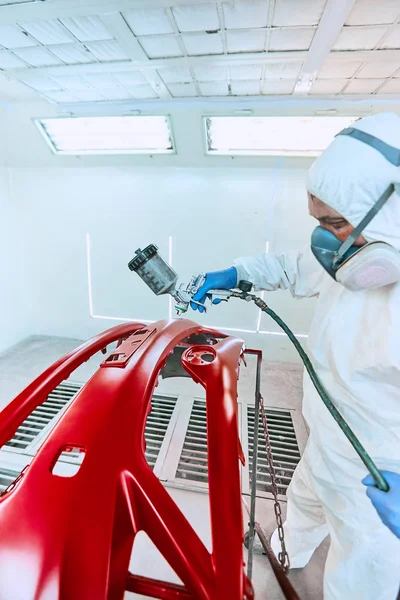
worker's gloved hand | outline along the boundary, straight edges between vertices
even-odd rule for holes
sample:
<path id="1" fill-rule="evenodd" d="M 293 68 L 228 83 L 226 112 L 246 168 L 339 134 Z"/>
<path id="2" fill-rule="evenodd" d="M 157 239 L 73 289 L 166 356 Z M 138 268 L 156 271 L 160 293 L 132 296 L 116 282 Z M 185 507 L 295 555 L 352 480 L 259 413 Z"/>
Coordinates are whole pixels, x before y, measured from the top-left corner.
<path id="1" fill-rule="evenodd" d="M 211 290 L 218 289 L 230 290 L 237 286 L 237 271 L 235 267 L 230 268 L 225 270 L 207 273 L 205 281 L 203 285 L 194 296 L 193 300 L 202 304 L 204 304 L 207 297 L 207 293 Z M 194 310 L 199 310 L 199 312 L 204 312 L 205 308 L 192 302 L 190 307 Z M 215 299 L 212 304 L 218 304 L 221 300 Z"/>
<path id="2" fill-rule="evenodd" d="M 363 479 L 362 483 L 368 487 L 367 494 L 376 510 L 383 523 L 400 539 L 400 475 L 387 471 L 381 471 L 390 488 L 388 492 L 380 491 L 375 485 L 373 477 L 369 475 Z"/>

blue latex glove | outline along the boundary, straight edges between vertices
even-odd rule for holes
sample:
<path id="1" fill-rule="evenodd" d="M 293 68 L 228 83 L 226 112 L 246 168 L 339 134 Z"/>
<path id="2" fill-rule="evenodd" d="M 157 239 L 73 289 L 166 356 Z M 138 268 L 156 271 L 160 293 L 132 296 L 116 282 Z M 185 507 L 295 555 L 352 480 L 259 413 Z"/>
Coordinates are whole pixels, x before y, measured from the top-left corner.
<path id="1" fill-rule="evenodd" d="M 237 271 L 235 267 L 230 268 L 225 270 L 207 273 L 205 281 L 203 285 L 194 296 L 193 299 L 203 305 L 207 297 L 207 293 L 211 290 L 218 289 L 230 290 L 237 286 Z M 204 307 L 191 303 L 191 308 L 200 312 L 204 312 Z M 221 300 L 215 299 L 212 304 L 218 304 Z"/>
<path id="2" fill-rule="evenodd" d="M 373 478 L 370 474 L 362 480 L 362 483 L 368 487 L 367 494 L 376 510 L 383 523 L 400 539 L 400 475 L 387 471 L 381 471 L 390 488 L 388 492 L 381 491 L 376 486 Z"/>

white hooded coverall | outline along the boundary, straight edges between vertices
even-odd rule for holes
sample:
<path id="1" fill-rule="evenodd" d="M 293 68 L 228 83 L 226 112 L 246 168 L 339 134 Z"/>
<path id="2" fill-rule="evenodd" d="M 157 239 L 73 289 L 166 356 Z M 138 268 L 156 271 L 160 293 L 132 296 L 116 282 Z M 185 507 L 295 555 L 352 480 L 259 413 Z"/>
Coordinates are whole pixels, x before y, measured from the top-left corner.
<path id="1" fill-rule="evenodd" d="M 276 256 L 267 254 L 235 261 L 239 279 L 250 280 L 261 290 L 288 289 L 295 298 L 319 296 L 307 346 L 314 367 L 334 403 L 379 467 L 400 474 L 400 283 L 375 290 L 354 292 L 345 289 L 324 271 L 307 247 L 306 251 Z M 331 541 L 324 575 L 324 600 L 396 600 L 400 582 L 400 541 L 382 523 L 367 496 L 361 480 L 368 472 L 317 394 L 306 373 L 304 383 L 303 413 L 311 432 L 308 443 L 288 489 L 287 517 L 284 528 L 292 568 L 305 566 L 318 546 L 329 532 Z M 307 190 L 337 211 L 355 227 L 391 182 L 400 184 L 400 169 L 388 162 L 378 151 L 348 136 L 338 136 L 315 162 L 308 173 Z M 400 186 L 362 234 L 368 241 L 384 240 L 400 251 Z M 384 113 L 357 121 L 354 126 L 400 149 L 400 119 L 396 114 Z M 276 533 L 271 541 L 275 552 L 281 551 Z"/>

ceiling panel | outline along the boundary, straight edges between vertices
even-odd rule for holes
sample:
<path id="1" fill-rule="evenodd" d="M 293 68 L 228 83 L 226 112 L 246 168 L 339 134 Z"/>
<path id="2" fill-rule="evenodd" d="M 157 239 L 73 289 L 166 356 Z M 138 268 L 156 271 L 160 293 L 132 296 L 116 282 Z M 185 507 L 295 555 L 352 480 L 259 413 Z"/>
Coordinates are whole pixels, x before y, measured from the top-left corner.
<path id="1" fill-rule="evenodd" d="M 181 32 L 211 31 L 220 30 L 220 27 L 216 4 L 202 4 L 204 5 L 181 7 L 176 7 L 172 9 L 172 12 L 178 27 Z"/>
<path id="2" fill-rule="evenodd" d="M 400 25 L 396 25 L 393 29 L 380 45 L 379 48 L 386 49 L 400 48 Z M 400 6 L 400 1 L 399 3 L 399 8 Z"/>
<path id="3" fill-rule="evenodd" d="M 62 90 L 62 86 L 53 79 L 46 77 L 31 77 L 26 80 L 22 80 L 25 84 L 31 87 L 40 92 L 57 91 Z"/>
<path id="4" fill-rule="evenodd" d="M 149 58 L 158 58 L 179 57 L 183 55 L 182 51 L 174 34 L 170 36 L 164 35 L 162 36 L 147 36 L 139 38 L 140 43 Z"/>
<path id="5" fill-rule="evenodd" d="M 109 87 L 113 88 L 119 85 L 119 83 L 115 77 L 111 74 L 103 73 L 84 73 L 83 76 L 86 82 L 92 86 L 103 89 Z M 69 89 L 74 89 L 67 86 L 65 86 Z"/>
<path id="6" fill-rule="evenodd" d="M 387 61 L 381 61 L 377 62 L 372 62 L 364 64 L 363 66 L 357 74 L 357 78 L 384 78 L 391 77 L 400 67 L 400 63 L 395 63 Z"/>
<path id="7" fill-rule="evenodd" d="M 88 48 L 99 61 L 104 62 L 114 61 L 121 60 L 127 60 L 128 58 L 122 49 L 116 41 L 112 40 L 113 41 L 106 41 L 92 42 L 86 44 Z"/>
<path id="8" fill-rule="evenodd" d="M 76 41 L 75 39 L 69 31 L 57 20 L 51 20 L 47 21 L 40 21 L 27 23 L 25 22 L 20 22 L 19 25 L 32 36 L 42 44 L 46 45 L 67 43 Z"/>
<path id="9" fill-rule="evenodd" d="M 224 96 L 229 94 L 228 86 L 227 82 L 223 81 L 217 82 L 203 82 L 199 83 L 199 87 L 201 92 L 203 96 L 220 96 L 220 95 Z"/>
<path id="10" fill-rule="evenodd" d="M 198 81 L 210 82 L 214 81 L 227 80 L 227 69 L 224 67 L 196 67 L 194 71 L 195 76 Z"/>
<path id="11" fill-rule="evenodd" d="M 104 95 L 102 95 L 100 91 L 95 89 L 91 89 L 93 90 L 83 91 L 78 91 L 74 92 L 74 96 L 75 96 L 77 101 L 84 102 L 89 102 L 104 101 L 105 99 Z"/>
<path id="12" fill-rule="evenodd" d="M 42 47 L 33 47 L 29 48 L 14 49 L 14 53 L 25 61 L 30 65 L 36 67 L 40 67 L 58 65 L 63 63 L 56 56 L 44 48 Z"/>
<path id="13" fill-rule="evenodd" d="M 111 39 L 114 38 L 107 29 L 100 18 L 101 17 L 95 16 L 89 16 L 73 18 L 65 18 L 60 20 L 69 31 L 81 42 L 100 41 Z"/>
<path id="14" fill-rule="evenodd" d="M 351 61 L 346 62 L 344 61 L 336 61 L 333 59 L 328 59 L 324 64 L 318 74 L 319 79 L 347 79 L 352 77 L 363 63 Z"/>
<path id="15" fill-rule="evenodd" d="M 108 100 L 123 100 L 131 98 L 131 96 L 128 90 L 121 86 L 117 85 L 114 87 L 109 87 L 101 90 L 101 94 Z"/>
<path id="16" fill-rule="evenodd" d="M 131 86 L 136 85 L 147 84 L 147 81 L 144 75 L 139 71 L 127 71 L 125 72 L 118 72 L 114 73 L 114 77 L 124 86 Z"/>
<path id="17" fill-rule="evenodd" d="M 384 81 L 384 79 L 353 79 L 349 84 L 344 93 L 347 94 L 369 94 L 374 92 Z"/>
<path id="18" fill-rule="evenodd" d="M 8 70 L 15 69 L 23 68 L 27 68 L 28 64 L 10 52 L 5 50 L 0 52 L 0 69 Z"/>
<path id="19" fill-rule="evenodd" d="M 269 1 L 267 0 L 241 0 L 228 3 L 223 3 L 223 10 L 226 29 L 257 28 L 266 27 L 268 19 Z"/>
<path id="20" fill-rule="evenodd" d="M 242 96 L 251 95 L 259 95 L 261 86 L 260 84 L 260 80 L 248 81 L 236 81 L 232 80 L 231 83 L 231 88 L 232 94 L 237 95 L 244 95 Z"/>
<path id="21" fill-rule="evenodd" d="M 284 95 L 291 94 L 293 90 L 296 80 L 285 80 L 265 80 L 262 87 L 262 93 L 265 95 L 277 94 L 278 95 L 282 94 Z"/>
<path id="22" fill-rule="evenodd" d="M 168 88 L 171 93 L 173 97 L 196 97 L 198 94 L 195 85 L 192 83 L 174 83 L 170 82 L 172 83 L 168 83 Z"/>
<path id="23" fill-rule="evenodd" d="M 174 32 L 173 27 L 169 20 L 165 9 L 147 9 L 143 10 L 134 10 L 123 13 L 123 15 L 134 34 L 139 36 L 165 34 L 172 33 Z"/>
<path id="24" fill-rule="evenodd" d="M 62 89 L 70 91 L 90 91 L 91 87 L 84 79 L 79 76 L 75 75 L 55 75 L 54 80 L 60 85 Z"/>
<path id="25" fill-rule="evenodd" d="M 152 99 L 158 97 L 156 93 L 150 85 L 138 85 L 132 86 L 127 88 L 130 94 L 136 99 Z"/>
<path id="26" fill-rule="evenodd" d="M 184 83 L 192 81 L 192 77 L 189 69 L 183 68 L 174 68 L 170 69 L 160 69 L 158 72 L 161 77 L 165 83 Z"/>
<path id="27" fill-rule="evenodd" d="M 204 55 L 219 54 L 223 53 L 222 39 L 220 33 L 213 33 L 209 34 L 205 33 L 194 33 L 190 34 L 182 34 L 182 38 L 189 56 Z"/>
<path id="28" fill-rule="evenodd" d="M 265 47 L 266 30 L 260 29 L 255 29 L 251 30 L 229 31 L 227 33 L 227 48 L 229 53 L 252 52 L 263 51 Z"/>
<path id="29" fill-rule="evenodd" d="M 63 91 L 52 91 L 50 92 L 46 92 L 45 96 L 51 100 L 58 103 L 64 103 L 75 102 L 79 99 L 75 95 L 69 92 Z"/>
<path id="30" fill-rule="evenodd" d="M 275 26 L 290 26 L 313 25 L 317 25 L 319 22 L 323 12 L 327 0 L 277 0 L 274 13 L 273 24 Z"/>
<path id="31" fill-rule="evenodd" d="M 393 79 L 389 81 L 385 83 L 385 84 L 379 91 L 380 94 L 400 94 L 400 79 Z"/>
<path id="32" fill-rule="evenodd" d="M 301 28 L 297 29 L 284 29 L 272 30 L 271 35 L 269 49 L 273 51 L 308 50 L 314 36 L 315 30 L 312 28 Z"/>
<path id="33" fill-rule="evenodd" d="M 346 24 L 353 25 L 378 24 L 392 23 L 400 13 L 399 0 L 358 0 L 349 17 Z"/>
<path id="34" fill-rule="evenodd" d="M 237 80 L 254 80 L 261 79 L 262 73 L 262 65 L 244 65 L 242 66 L 230 66 L 229 69 L 231 78 Z"/>
<path id="35" fill-rule="evenodd" d="M 378 26 L 374 27 L 344 27 L 339 35 L 339 36 L 333 47 L 333 50 L 343 51 L 346 50 L 369 50 L 374 48 L 382 37 L 387 32 L 387 27 L 383 26 Z"/>
<path id="36" fill-rule="evenodd" d="M 65 63 L 69 65 L 90 63 L 97 62 L 95 57 L 91 54 L 89 50 L 84 47 L 82 47 L 78 44 L 64 44 L 60 45 L 51 45 L 51 52 L 57 56 L 61 60 Z"/>
<path id="37" fill-rule="evenodd" d="M 349 81 L 349 79 L 341 79 L 337 78 L 333 79 L 322 79 L 318 78 L 314 83 L 311 89 L 310 94 L 329 94 L 340 94 L 344 87 Z"/>
<path id="38" fill-rule="evenodd" d="M 34 46 L 38 45 L 38 42 L 34 40 L 22 31 L 22 29 L 15 25 L 0 25 L 0 45 L 10 49 L 17 48 L 21 48 Z"/>
<path id="39" fill-rule="evenodd" d="M 264 77 L 267 79 L 292 79 L 297 78 L 299 72 L 302 65 L 302 61 L 292 61 L 294 62 L 282 63 L 276 63 L 266 64 L 265 69 Z"/>

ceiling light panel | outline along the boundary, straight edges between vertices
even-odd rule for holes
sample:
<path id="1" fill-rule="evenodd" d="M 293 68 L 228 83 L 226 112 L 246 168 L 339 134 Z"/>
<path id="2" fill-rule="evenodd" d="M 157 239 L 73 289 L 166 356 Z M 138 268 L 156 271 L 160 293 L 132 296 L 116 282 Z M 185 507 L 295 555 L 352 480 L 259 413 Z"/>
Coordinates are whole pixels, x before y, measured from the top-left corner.
<path id="1" fill-rule="evenodd" d="M 275 80 L 269 79 L 264 81 L 262 88 L 262 93 L 265 95 L 279 95 L 281 94 L 283 95 L 292 94 L 295 83 L 295 80 L 286 79 L 288 80 L 281 79 L 283 80 Z"/>
<path id="2" fill-rule="evenodd" d="M 315 95 L 320 94 L 329 94 L 327 95 L 337 94 L 341 93 L 344 87 L 349 81 L 349 79 L 342 79 L 338 78 L 334 79 L 323 79 L 318 78 L 314 83 L 311 89 L 310 93 Z"/>
<path id="3" fill-rule="evenodd" d="M 257 28 L 266 27 L 268 19 L 269 1 L 267 0 L 241 0 L 222 4 L 226 29 Z"/>
<path id="4" fill-rule="evenodd" d="M 391 49 L 400 48 L 400 25 L 396 25 L 393 29 L 380 45 L 379 48 L 386 49 Z M 399 10 L 400 8 L 400 3 L 399 5 Z"/>
<path id="5" fill-rule="evenodd" d="M 87 47 L 100 62 L 108 62 L 120 60 L 128 60 L 128 58 L 122 49 L 116 41 L 112 40 L 113 41 L 107 41 L 95 42 L 87 43 Z"/>
<path id="6" fill-rule="evenodd" d="M 212 31 L 221 29 L 216 8 L 216 4 L 203 4 L 203 5 L 184 7 L 176 7 L 172 9 L 173 16 L 180 32 Z"/>
<path id="7" fill-rule="evenodd" d="M 44 77 L 31 77 L 25 80 L 23 78 L 22 82 L 34 89 L 40 92 L 61 91 L 63 86 L 62 86 L 53 79 Z"/>
<path id="8" fill-rule="evenodd" d="M 84 16 L 86 17 L 69 18 L 59 19 L 63 24 L 73 35 L 77 39 L 82 42 L 101 41 L 113 39 L 113 37 L 102 21 L 99 16 Z"/>
<path id="9" fill-rule="evenodd" d="M 58 20 L 50 20 L 50 21 L 24 22 L 20 22 L 19 25 L 32 36 L 42 44 L 46 45 L 67 43 L 76 41 L 71 34 Z"/>
<path id="10" fill-rule="evenodd" d="M 229 66 L 230 78 L 237 80 L 254 80 L 261 79 L 262 73 L 262 65 L 245 65 L 241 66 Z"/>
<path id="11" fill-rule="evenodd" d="M 229 91 L 227 82 L 221 81 L 219 82 L 203 82 L 199 83 L 199 87 L 202 95 L 210 97 L 213 96 L 225 96 L 229 94 Z"/>
<path id="12" fill-rule="evenodd" d="M 63 63 L 56 56 L 44 48 L 40 47 L 34 47 L 28 48 L 15 49 L 14 53 L 30 65 L 34 67 L 40 67 L 58 65 Z"/>
<path id="13" fill-rule="evenodd" d="M 123 13 L 123 15 L 133 33 L 138 36 L 165 34 L 173 33 L 174 31 L 165 9 L 147 9 L 143 10 L 134 10 Z"/>
<path id="14" fill-rule="evenodd" d="M 353 77 L 357 71 L 360 67 L 362 63 L 358 62 L 351 61 L 347 62 L 341 61 L 327 60 L 324 64 L 319 72 L 319 78 L 324 79 L 345 79 Z"/>
<path id="15" fill-rule="evenodd" d="M 28 67 L 27 63 L 20 59 L 10 52 L 5 50 L 0 52 L 0 69 L 7 70 L 24 68 Z"/>
<path id="16" fill-rule="evenodd" d="M 218 54 L 223 54 L 223 49 L 221 35 L 218 33 L 213 33 L 209 34 L 205 33 L 193 33 L 191 34 L 182 34 L 182 39 L 186 48 L 187 52 L 189 56 L 211 55 Z"/>
<path id="17" fill-rule="evenodd" d="M 54 77 L 55 81 L 59 83 L 64 90 L 75 92 L 73 91 L 89 91 L 92 87 L 83 78 L 77 75 L 55 75 Z"/>
<path id="18" fill-rule="evenodd" d="M 348 126 L 356 120 L 354 117 L 205 117 L 204 121 L 206 134 L 207 148 L 209 154 L 244 154 L 263 155 L 267 154 L 278 155 L 305 155 L 316 156 L 326 148 L 340 130 Z"/>
<path id="19" fill-rule="evenodd" d="M 60 45 L 51 45 L 51 52 L 57 56 L 63 62 L 68 65 L 79 64 L 85 64 L 90 63 L 97 62 L 93 54 L 91 54 L 89 50 L 82 47 L 77 44 L 64 44 Z"/>
<path id="20" fill-rule="evenodd" d="M 168 88 L 173 97 L 196 97 L 198 94 L 195 85 L 192 83 L 168 83 Z"/>
<path id="21" fill-rule="evenodd" d="M 112 74 L 102 73 L 85 73 L 83 76 L 86 82 L 92 86 L 98 88 L 104 89 L 105 88 L 112 88 L 119 85 L 118 81 Z"/>
<path id="22" fill-rule="evenodd" d="M 282 29 L 272 30 L 270 40 L 269 50 L 273 51 L 308 50 L 310 46 L 316 30 L 312 28 L 300 28 L 298 29 Z"/>
<path id="23" fill-rule="evenodd" d="M 400 63 L 396 63 L 387 61 L 381 61 L 377 62 L 365 63 L 357 74 L 357 78 L 387 78 L 393 76 L 396 71 L 400 68 Z"/>
<path id="24" fill-rule="evenodd" d="M 118 85 L 113 86 L 115 87 L 108 87 L 101 90 L 101 94 L 108 100 L 125 100 L 131 98 L 131 95 L 127 89 Z"/>
<path id="25" fill-rule="evenodd" d="M 260 80 L 252 81 L 235 81 L 231 80 L 231 91 L 233 95 L 243 96 L 252 95 L 260 95 Z"/>
<path id="26" fill-rule="evenodd" d="M 135 153 L 173 153 L 174 149 L 169 121 L 166 116 L 124 116 L 120 117 L 57 118 L 36 120 L 37 126 L 54 152 L 64 154 L 107 154 L 118 153 L 122 154 Z"/>
<path id="27" fill-rule="evenodd" d="M 349 84 L 347 88 L 345 89 L 343 93 L 348 94 L 370 94 L 376 91 L 377 88 L 384 83 L 385 79 L 353 79 Z"/>
<path id="28" fill-rule="evenodd" d="M 260 52 L 264 50 L 265 46 L 266 30 L 260 29 L 254 29 L 252 30 L 230 31 L 227 32 L 227 48 L 229 53 L 252 52 Z"/>
<path id="29" fill-rule="evenodd" d="M 139 42 L 149 58 L 160 58 L 179 57 L 183 55 L 182 51 L 175 36 L 145 36 L 139 38 Z"/>
<path id="30" fill-rule="evenodd" d="M 264 74 L 265 79 L 293 79 L 297 77 L 300 71 L 303 62 L 297 61 L 282 63 L 276 63 L 266 64 Z"/>
<path id="31" fill-rule="evenodd" d="M 161 69 L 157 72 L 161 77 L 165 83 L 186 83 L 192 81 L 192 77 L 189 69 L 183 68 L 175 68 L 171 69 Z"/>
<path id="32" fill-rule="evenodd" d="M 366 25 L 391 24 L 398 16 L 400 12 L 399 4 L 398 0 L 380 0 L 376 2 L 369 0 L 357 0 L 355 6 L 349 16 L 346 25 Z"/>
<path id="33" fill-rule="evenodd" d="M 74 96 L 76 97 L 76 101 L 83 102 L 97 102 L 106 100 L 105 96 L 98 90 L 92 89 L 91 90 L 81 91 L 74 91 Z"/>
<path id="34" fill-rule="evenodd" d="M 30 38 L 28 34 L 23 32 L 21 28 L 15 25 L 0 25 L 0 45 L 4 46 L 4 47 L 9 49 L 30 47 L 38 45 L 37 41 Z"/>
<path id="35" fill-rule="evenodd" d="M 300 26 L 315 25 L 319 24 L 326 2 L 326 0 L 277 0 L 274 11 L 273 26 Z"/>
<path id="36" fill-rule="evenodd" d="M 376 27 L 344 27 L 339 35 L 339 36 L 332 49 L 338 51 L 353 50 L 372 50 L 386 32 L 387 28 L 383 26 Z"/>
<path id="37" fill-rule="evenodd" d="M 78 98 L 73 94 L 69 92 L 63 91 L 53 91 L 49 92 L 46 92 L 45 96 L 49 99 L 56 103 L 67 103 L 74 102 L 78 101 Z"/>
<path id="38" fill-rule="evenodd" d="M 158 98 L 157 94 L 150 85 L 138 85 L 132 86 L 127 88 L 130 94 L 136 99 L 151 99 Z"/>

